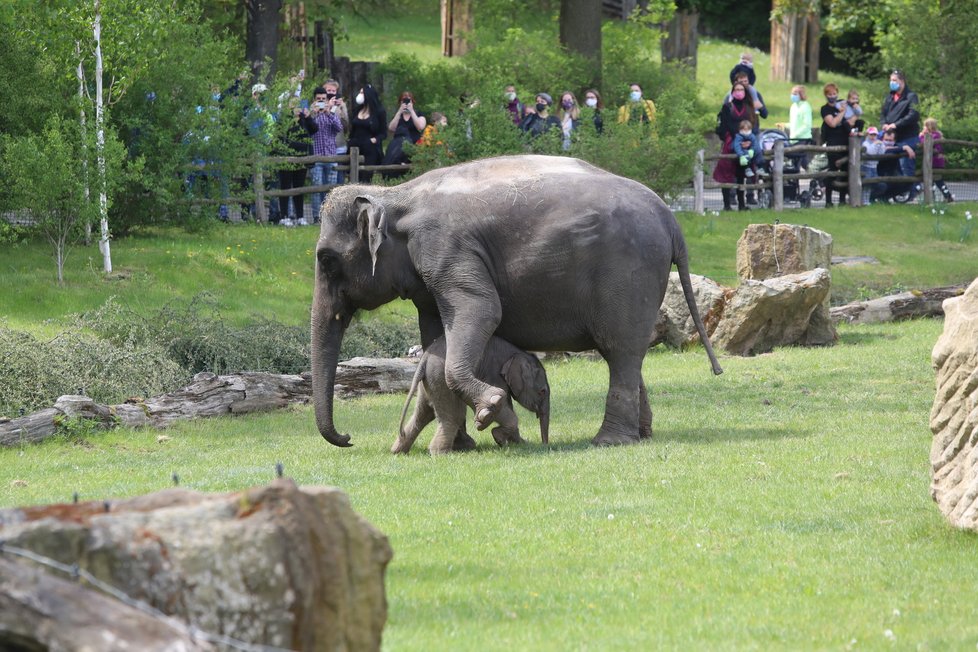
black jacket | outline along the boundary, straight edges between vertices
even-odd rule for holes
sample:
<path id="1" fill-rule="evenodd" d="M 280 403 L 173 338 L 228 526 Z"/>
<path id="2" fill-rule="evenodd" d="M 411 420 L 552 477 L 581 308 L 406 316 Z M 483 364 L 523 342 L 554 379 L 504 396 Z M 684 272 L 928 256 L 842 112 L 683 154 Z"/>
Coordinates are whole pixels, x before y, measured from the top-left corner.
<path id="1" fill-rule="evenodd" d="M 920 128 L 919 100 L 917 94 L 905 86 L 903 93 L 898 100 L 894 100 L 895 92 L 891 92 L 884 103 L 881 112 L 881 124 L 896 124 L 896 141 L 898 142 L 918 137 Z"/>

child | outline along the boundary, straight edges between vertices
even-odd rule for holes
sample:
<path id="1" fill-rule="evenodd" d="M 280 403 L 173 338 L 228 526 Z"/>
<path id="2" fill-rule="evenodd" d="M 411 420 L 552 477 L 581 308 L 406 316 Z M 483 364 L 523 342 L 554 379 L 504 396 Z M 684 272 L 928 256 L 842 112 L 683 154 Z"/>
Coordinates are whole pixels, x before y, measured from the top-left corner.
<path id="1" fill-rule="evenodd" d="M 847 95 L 846 103 L 839 105 L 845 107 L 843 120 L 851 130 L 862 131 L 865 124 L 861 117 L 863 114 L 863 110 L 860 105 L 859 93 L 855 90 L 850 90 Z"/>
<path id="2" fill-rule="evenodd" d="M 746 50 L 741 53 L 740 61 L 730 70 L 730 79 L 731 83 L 735 82 L 738 73 L 743 72 L 748 75 L 748 81 L 751 86 L 754 86 L 756 82 L 756 74 L 753 67 L 753 56 L 751 52 Z"/>
<path id="3" fill-rule="evenodd" d="M 886 146 L 883 141 L 878 138 L 878 129 L 874 126 L 870 126 L 866 132 L 866 136 L 862 144 L 863 153 L 870 156 L 877 156 L 881 155 L 885 152 Z M 861 174 L 864 179 L 874 178 L 878 176 L 878 167 L 879 161 L 874 159 L 863 159 L 860 170 Z M 863 205 L 869 205 L 871 192 L 874 188 L 876 184 L 866 184 L 863 186 L 862 201 Z"/>
<path id="4" fill-rule="evenodd" d="M 922 146 L 926 138 L 927 134 L 931 135 L 933 142 L 933 148 L 932 167 L 936 170 L 946 168 L 946 162 L 943 151 L 943 146 L 939 141 L 942 137 L 942 133 L 939 131 L 937 122 L 935 118 L 927 118 L 924 122 L 924 129 L 919 135 L 919 141 Z M 940 190 L 944 196 L 947 202 L 952 202 L 954 199 L 944 180 L 935 176 L 934 183 Z"/>
<path id="5" fill-rule="evenodd" d="M 752 122 L 748 120 L 742 120 L 739 124 L 739 129 L 733 140 L 733 151 L 739 158 L 735 174 L 738 184 L 743 184 L 746 178 L 755 177 L 756 163 L 761 158 L 761 151 L 758 138 L 753 132 Z M 737 193 L 739 210 L 747 210 L 743 200 L 744 192 L 738 189 Z"/>

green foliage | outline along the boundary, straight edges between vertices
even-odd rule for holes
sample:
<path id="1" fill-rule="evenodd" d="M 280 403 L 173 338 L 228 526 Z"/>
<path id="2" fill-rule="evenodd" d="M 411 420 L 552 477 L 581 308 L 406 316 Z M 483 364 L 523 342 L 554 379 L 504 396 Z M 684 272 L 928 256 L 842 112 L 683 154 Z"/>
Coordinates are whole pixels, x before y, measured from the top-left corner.
<path id="1" fill-rule="evenodd" d="M 48 340 L 39 339 L 28 333 L 9 329 L 0 323 L 0 415 L 15 416 L 22 410 L 29 412 L 52 405 L 55 399 L 61 395 L 82 393 L 99 402 L 118 403 L 131 396 L 153 396 L 180 386 L 188 377 L 160 345 L 150 342 L 138 342 L 132 338 L 113 342 L 82 332 L 76 328 L 67 330 Z"/>
<path id="2" fill-rule="evenodd" d="M 340 359 L 345 360 L 355 357 L 403 357 L 411 347 L 420 343 L 420 338 L 416 319 L 405 316 L 392 316 L 388 319 L 362 318 L 354 322 L 345 334 L 340 353 Z"/>

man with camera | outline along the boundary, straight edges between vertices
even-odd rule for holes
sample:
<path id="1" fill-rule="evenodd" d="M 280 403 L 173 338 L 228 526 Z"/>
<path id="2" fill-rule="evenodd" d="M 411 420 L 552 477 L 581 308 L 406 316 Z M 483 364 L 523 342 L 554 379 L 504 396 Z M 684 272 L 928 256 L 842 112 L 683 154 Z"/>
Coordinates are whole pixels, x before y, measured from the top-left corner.
<path id="1" fill-rule="evenodd" d="M 345 129 L 343 118 L 348 115 L 345 104 L 338 94 L 338 83 L 333 80 L 328 80 L 325 85 L 314 88 L 312 106 L 305 110 L 305 116 L 314 122 L 317 128 L 313 134 L 313 156 L 338 156 L 338 139 L 342 137 Z M 335 163 L 316 162 L 312 168 L 311 177 L 313 185 L 336 184 L 338 180 Z M 320 207 L 324 197 L 323 192 L 313 193 L 311 202 L 314 222 L 318 223 Z"/>

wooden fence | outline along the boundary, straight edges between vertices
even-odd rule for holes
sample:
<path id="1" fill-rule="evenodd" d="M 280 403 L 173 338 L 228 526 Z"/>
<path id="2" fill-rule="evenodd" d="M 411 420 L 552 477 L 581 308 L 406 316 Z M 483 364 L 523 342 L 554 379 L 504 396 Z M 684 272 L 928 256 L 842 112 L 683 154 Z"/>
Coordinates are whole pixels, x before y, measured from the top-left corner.
<path id="1" fill-rule="evenodd" d="M 832 146 L 798 145 L 786 147 L 784 139 L 775 140 L 772 150 L 764 152 L 764 157 L 770 161 L 770 174 L 751 184 L 719 183 L 706 178 L 706 162 L 738 158 L 736 154 L 720 154 L 705 156 L 705 150 L 698 150 L 693 174 L 694 212 L 703 213 L 705 204 L 705 189 L 732 188 L 746 190 L 770 190 L 772 194 L 771 208 L 777 211 L 784 210 L 784 184 L 788 181 L 844 179 L 835 185 L 848 188 L 848 201 L 850 206 L 861 206 L 863 186 L 878 183 L 920 183 L 925 203 L 934 203 L 933 186 L 935 179 L 935 170 L 933 166 L 934 142 L 930 135 L 916 148 L 919 171 L 912 176 L 862 177 L 860 170 L 862 161 L 903 158 L 899 155 L 866 156 L 862 151 L 862 134 L 850 134 L 848 146 Z M 848 170 L 788 173 L 784 171 L 786 157 L 798 156 L 806 153 L 810 155 L 834 153 L 845 153 L 840 163 L 848 163 Z M 968 168 L 941 168 L 937 170 L 939 176 L 951 175 L 978 178 L 978 169 Z M 978 149 L 978 142 L 949 139 L 940 139 L 942 146 L 952 145 Z"/>
<path id="2" fill-rule="evenodd" d="M 331 156 L 273 156 L 260 159 L 253 163 L 252 182 L 253 194 L 215 198 L 196 198 L 189 200 L 193 204 L 255 204 L 256 212 L 256 221 L 263 224 L 268 222 L 266 199 L 297 196 L 315 193 L 327 193 L 339 184 L 307 185 L 299 188 L 265 190 L 265 169 L 281 165 L 304 165 L 318 163 L 335 163 L 338 171 L 343 172 L 345 180 L 351 183 L 359 183 L 362 172 L 410 171 L 411 164 L 381 165 L 363 165 L 364 159 L 357 147 L 351 147 L 347 154 Z M 207 170 L 205 166 L 194 170 Z"/>

